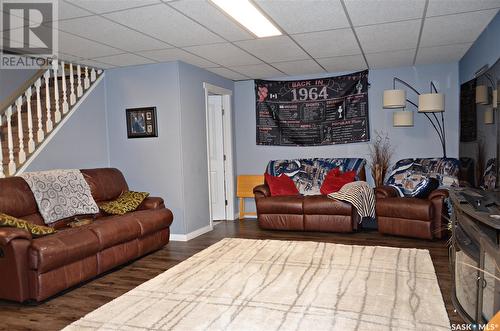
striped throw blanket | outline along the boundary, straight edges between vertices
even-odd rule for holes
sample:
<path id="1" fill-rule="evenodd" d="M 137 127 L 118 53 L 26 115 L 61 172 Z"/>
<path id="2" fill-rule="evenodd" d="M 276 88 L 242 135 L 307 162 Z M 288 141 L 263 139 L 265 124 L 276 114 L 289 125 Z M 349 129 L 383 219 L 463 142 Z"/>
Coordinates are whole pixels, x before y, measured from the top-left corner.
<path id="1" fill-rule="evenodd" d="M 375 195 L 373 190 L 366 182 L 362 181 L 358 181 L 346 184 L 337 192 L 332 193 L 327 196 L 330 198 L 348 202 L 352 204 L 356 209 L 361 218 L 368 217 L 375 218 Z"/>

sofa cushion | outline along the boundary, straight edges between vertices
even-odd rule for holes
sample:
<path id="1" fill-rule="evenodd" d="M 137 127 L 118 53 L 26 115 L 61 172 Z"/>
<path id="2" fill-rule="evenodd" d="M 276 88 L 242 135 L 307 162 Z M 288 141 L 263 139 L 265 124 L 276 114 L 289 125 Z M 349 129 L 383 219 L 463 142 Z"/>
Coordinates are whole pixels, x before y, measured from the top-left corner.
<path id="1" fill-rule="evenodd" d="M 400 198 L 396 197 L 394 198 L 388 198 L 378 199 L 376 203 L 376 212 L 377 216 L 406 219 L 425 221 L 430 222 L 432 219 L 433 213 L 432 215 L 433 210 L 431 201 L 425 199 L 411 198 Z"/>
<path id="2" fill-rule="evenodd" d="M 56 231 L 55 229 L 50 227 L 39 225 L 34 224 L 28 221 L 20 219 L 14 217 L 0 212 L 0 227 L 11 227 L 25 230 L 31 233 L 33 237 L 39 237 L 55 233 Z"/>
<path id="3" fill-rule="evenodd" d="M 273 196 L 263 199 L 259 199 L 256 201 L 258 213 L 261 214 L 303 214 L 303 201 L 304 197 L 300 196 L 278 196 L 272 197 Z"/>
<path id="4" fill-rule="evenodd" d="M 153 233 L 169 227 L 173 220 L 173 216 L 171 211 L 165 208 L 161 209 L 153 210 L 148 210 L 136 211 L 131 213 L 135 218 L 140 227 L 140 237 L 143 237 Z"/>
<path id="5" fill-rule="evenodd" d="M 60 267 L 96 254 L 99 250 L 99 241 L 95 234 L 87 228 L 75 228 L 60 231 L 52 235 L 34 239 L 30 248 L 30 252 L 29 259 L 31 268 L 41 273 Z"/>
<path id="6" fill-rule="evenodd" d="M 351 171 L 343 172 L 338 168 L 333 168 L 327 175 L 324 180 L 320 190 L 321 194 L 326 195 L 332 193 L 337 192 L 346 184 L 354 181 L 356 175 L 355 171 Z"/>
<path id="7" fill-rule="evenodd" d="M 299 193 L 294 183 L 288 176 L 283 174 L 279 176 L 273 176 L 266 173 L 265 176 L 265 180 L 269 187 L 272 196 L 289 196 L 298 195 Z"/>
<path id="8" fill-rule="evenodd" d="M 97 169 L 82 169 L 81 172 L 89 185 L 95 201 L 98 202 L 108 200 L 112 200 L 120 196 L 124 192 L 128 190 L 128 186 L 124 177 L 120 170 L 113 168 L 99 168 Z"/>
<path id="9" fill-rule="evenodd" d="M 100 250 L 138 238 L 141 232 L 141 228 L 133 212 L 124 215 L 105 217 L 100 218 L 87 227 L 97 236 Z"/>
<path id="10" fill-rule="evenodd" d="M 352 206 L 348 203 L 337 200 L 332 199 L 326 196 L 321 195 L 317 196 L 308 196 L 304 197 L 303 210 L 304 208 L 304 214 L 309 215 L 351 215 L 352 211 Z"/>
<path id="11" fill-rule="evenodd" d="M 0 212 L 20 218 L 27 215 L 38 213 L 38 208 L 32 192 L 27 183 L 21 177 L 10 177 L 0 179 Z"/>
<path id="12" fill-rule="evenodd" d="M 127 191 L 122 193 L 119 197 L 113 200 L 101 203 L 99 203 L 99 208 L 105 212 L 109 214 L 116 215 L 122 215 L 129 212 L 136 210 L 141 204 L 150 194 L 146 192 Z"/>

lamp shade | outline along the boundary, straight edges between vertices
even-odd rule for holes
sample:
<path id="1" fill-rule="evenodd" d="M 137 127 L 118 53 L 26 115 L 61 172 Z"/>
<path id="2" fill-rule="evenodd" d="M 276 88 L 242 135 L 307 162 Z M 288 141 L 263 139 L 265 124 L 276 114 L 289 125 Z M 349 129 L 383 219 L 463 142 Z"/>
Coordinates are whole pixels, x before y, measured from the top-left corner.
<path id="1" fill-rule="evenodd" d="M 498 99 L 499 91 L 498 86 L 493 92 L 492 104 L 493 108 L 498 108 L 498 103 L 499 97 Z"/>
<path id="2" fill-rule="evenodd" d="M 406 91 L 404 90 L 385 90 L 383 96 L 383 108 L 395 109 L 396 108 L 404 108 L 406 104 Z"/>
<path id="3" fill-rule="evenodd" d="M 397 111 L 393 113 L 393 126 L 396 127 L 409 127 L 413 126 L 413 112 L 411 111 Z"/>
<path id="4" fill-rule="evenodd" d="M 480 85 L 476 86 L 476 104 L 481 104 L 485 105 L 488 104 L 489 100 L 488 95 L 488 87 L 485 85 Z"/>
<path id="5" fill-rule="evenodd" d="M 445 108 L 445 101 L 444 94 L 440 93 L 428 93 L 419 95 L 419 101 L 418 112 L 444 112 Z"/>
<path id="6" fill-rule="evenodd" d="M 485 110 L 484 115 L 484 124 L 493 124 L 494 122 L 494 113 L 492 108 L 490 107 L 489 107 Z"/>

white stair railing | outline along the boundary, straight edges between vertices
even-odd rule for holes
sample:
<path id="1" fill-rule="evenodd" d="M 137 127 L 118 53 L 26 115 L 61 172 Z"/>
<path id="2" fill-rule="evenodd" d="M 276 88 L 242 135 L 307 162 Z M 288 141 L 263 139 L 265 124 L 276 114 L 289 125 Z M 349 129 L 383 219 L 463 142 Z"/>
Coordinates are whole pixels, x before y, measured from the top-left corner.
<path id="1" fill-rule="evenodd" d="M 50 134 L 57 131 L 57 126 L 65 122 L 65 117 L 70 115 L 71 111 L 81 103 L 81 99 L 92 90 L 92 86 L 98 81 L 103 72 L 102 70 L 76 64 L 68 63 L 61 61 L 53 60 L 51 68 L 44 71 L 40 71 L 23 85 L 18 91 L 22 92 L 15 98 L 8 98 L 4 104 L 5 109 L 0 109 L 0 178 L 16 175 L 16 173 L 24 171 L 31 156 L 38 154 L 50 138 Z M 66 77 L 69 72 L 69 81 Z M 15 115 L 15 122 L 12 120 Z"/>

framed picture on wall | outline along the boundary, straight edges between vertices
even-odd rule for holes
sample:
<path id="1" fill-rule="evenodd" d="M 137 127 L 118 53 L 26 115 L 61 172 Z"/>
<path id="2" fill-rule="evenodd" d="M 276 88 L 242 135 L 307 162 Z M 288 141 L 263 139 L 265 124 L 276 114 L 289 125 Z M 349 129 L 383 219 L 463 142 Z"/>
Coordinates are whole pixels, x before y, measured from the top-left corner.
<path id="1" fill-rule="evenodd" d="M 157 130 L 156 107 L 144 107 L 142 108 L 136 108 L 126 109 L 127 132 L 128 138 L 139 138 L 158 137 Z"/>

